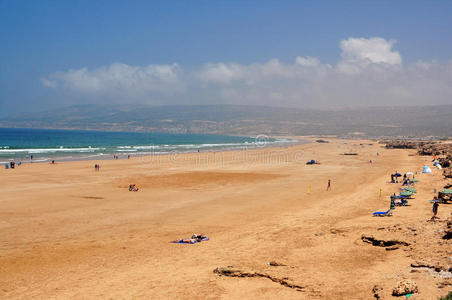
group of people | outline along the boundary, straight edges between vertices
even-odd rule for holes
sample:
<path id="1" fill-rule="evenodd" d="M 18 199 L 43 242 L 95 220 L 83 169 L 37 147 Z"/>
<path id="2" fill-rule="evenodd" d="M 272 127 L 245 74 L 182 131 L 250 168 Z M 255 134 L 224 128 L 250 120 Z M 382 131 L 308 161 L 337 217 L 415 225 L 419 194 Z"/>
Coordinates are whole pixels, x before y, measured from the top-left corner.
<path id="1" fill-rule="evenodd" d="M 391 183 L 398 183 L 398 177 L 402 176 L 396 171 L 394 174 L 391 174 Z"/>
<path id="2" fill-rule="evenodd" d="M 119 156 L 117 155 L 113 155 L 113 159 L 117 160 L 118 158 L 119 160 Z M 127 159 L 130 159 L 130 155 L 127 155 Z"/>
<path id="3" fill-rule="evenodd" d="M 5 163 L 5 168 L 7 169 L 12 168 L 10 169 L 14 169 L 17 163 L 17 167 L 18 165 L 19 167 L 22 163 L 21 162 L 15 163 L 17 162 L 11 161 L 9 163 Z"/>
<path id="4" fill-rule="evenodd" d="M 129 191 L 132 191 L 136 192 L 140 189 L 135 185 L 137 184 L 130 184 L 129 187 Z"/>
<path id="5" fill-rule="evenodd" d="M 402 198 L 399 202 L 396 201 L 397 197 L 395 193 L 392 196 L 391 194 L 390 210 L 392 210 L 397 206 L 403 206 L 408 205 L 408 200 L 407 202 L 406 198 Z M 438 196 L 434 196 L 433 200 L 430 202 L 434 203 L 432 205 L 432 210 L 433 214 L 432 219 L 438 218 L 437 217 L 438 209 L 440 200 L 439 202 Z M 406 173 L 403 176 L 403 186 L 409 185 L 412 183 L 409 177 Z M 393 174 L 391 174 L 391 183 L 395 183 L 397 182 L 397 178 L 399 174 L 397 171 Z M 414 179 L 414 174 L 413 177 Z"/>
<path id="6" fill-rule="evenodd" d="M 95 171 L 99 171 L 100 169 L 100 165 L 99 164 L 95 164 L 94 169 L 95 167 Z"/>
<path id="7" fill-rule="evenodd" d="M 408 200 L 405 198 L 400 198 L 399 202 L 398 200 L 397 202 L 397 197 L 395 193 L 393 193 L 390 197 L 390 209 L 395 209 L 395 206 L 407 206 L 408 204 Z"/>

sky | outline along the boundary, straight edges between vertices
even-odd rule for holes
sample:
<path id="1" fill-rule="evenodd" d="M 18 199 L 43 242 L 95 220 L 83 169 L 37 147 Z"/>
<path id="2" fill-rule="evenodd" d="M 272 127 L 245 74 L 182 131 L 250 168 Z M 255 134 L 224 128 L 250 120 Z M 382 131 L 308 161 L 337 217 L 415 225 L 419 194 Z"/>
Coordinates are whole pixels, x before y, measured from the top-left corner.
<path id="1" fill-rule="evenodd" d="M 45 1 L 0 0 L 0 117 L 21 112 L 33 112 L 71 105 L 95 103 L 168 105 L 179 104 L 242 104 L 317 108 L 371 106 L 452 104 L 452 1 L 207 1 Z"/>

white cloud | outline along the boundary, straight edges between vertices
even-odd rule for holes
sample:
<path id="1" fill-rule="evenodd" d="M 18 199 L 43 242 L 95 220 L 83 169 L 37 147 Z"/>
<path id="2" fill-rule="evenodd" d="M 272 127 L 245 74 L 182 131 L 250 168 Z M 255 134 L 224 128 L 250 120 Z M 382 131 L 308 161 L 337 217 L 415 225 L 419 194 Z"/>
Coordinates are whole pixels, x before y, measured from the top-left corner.
<path id="1" fill-rule="evenodd" d="M 296 57 L 296 63 L 302 66 L 307 66 L 314 67 L 320 65 L 320 63 L 319 59 L 312 57 Z"/>
<path id="2" fill-rule="evenodd" d="M 163 93 L 171 93 L 184 90 L 184 84 L 179 78 L 181 70 L 177 64 L 167 65 L 130 66 L 125 64 L 118 63 L 114 63 L 109 66 L 99 68 L 91 70 L 84 68 L 62 72 L 57 72 L 41 80 L 43 84 L 48 87 L 55 88 L 59 87 L 76 92 L 86 94 L 109 94 L 116 93 L 132 95 L 141 95 L 154 92 Z"/>
<path id="3" fill-rule="evenodd" d="M 218 62 L 206 64 L 194 69 L 184 69 L 176 64 L 166 65 L 130 66 L 118 63 L 92 70 L 84 68 L 55 73 L 41 80 L 43 85 L 58 91 L 63 90 L 72 95 L 78 95 L 98 101 L 116 99 L 154 104 L 204 104 L 208 103 L 245 104 L 309 107 L 398 105 L 435 104 L 452 103 L 452 62 L 421 61 L 403 66 L 400 53 L 393 49 L 395 41 L 376 37 L 367 39 L 363 38 L 350 38 L 340 42 L 341 55 L 342 59 L 335 65 L 326 64 L 314 57 L 296 57 L 293 63 L 284 63 L 277 59 L 272 59 L 266 62 L 246 64 Z"/>
<path id="4" fill-rule="evenodd" d="M 340 47 L 342 51 L 341 55 L 345 61 L 349 62 L 366 63 L 384 63 L 392 65 L 399 65 L 403 62 L 398 51 L 391 50 L 396 41 L 392 40 L 388 41 L 382 38 L 377 37 L 368 39 L 362 38 L 350 38 L 346 40 L 342 40 L 340 43 Z"/>
<path id="5" fill-rule="evenodd" d="M 202 80 L 207 81 L 211 81 L 221 83 L 229 83 L 234 80 L 242 79 L 244 78 L 243 69 L 241 65 L 233 63 L 229 64 L 221 63 L 211 63 L 204 66 L 198 76 Z"/>
<path id="6" fill-rule="evenodd" d="M 384 68 L 391 68 L 395 69 L 401 66 L 402 62 L 402 59 L 398 51 L 393 50 L 392 48 L 396 41 L 392 40 L 388 41 L 382 38 L 377 37 L 368 39 L 362 38 L 350 38 L 346 40 L 342 40 L 340 43 L 340 47 L 342 51 L 341 55 L 342 59 L 337 65 L 336 68 L 341 72 L 346 74 L 355 75 L 360 74 L 365 68 L 370 67 L 383 69 Z"/>

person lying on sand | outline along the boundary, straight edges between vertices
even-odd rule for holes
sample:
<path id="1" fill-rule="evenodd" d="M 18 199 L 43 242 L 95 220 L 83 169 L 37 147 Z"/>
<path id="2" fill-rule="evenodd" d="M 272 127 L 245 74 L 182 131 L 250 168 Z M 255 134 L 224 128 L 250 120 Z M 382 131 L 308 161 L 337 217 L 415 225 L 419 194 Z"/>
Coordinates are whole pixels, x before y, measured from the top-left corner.
<path id="1" fill-rule="evenodd" d="M 200 242 L 209 240 L 209 239 L 205 234 L 201 233 L 202 234 L 194 234 L 188 239 L 183 239 L 172 241 L 172 243 L 179 243 L 192 244 Z"/>
<path id="2" fill-rule="evenodd" d="M 139 190 L 139 188 L 135 186 L 137 185 L 135 184 L 130 184 L 129 187 L 129 191 L 135 191 L 135 192 Z"/>
<path id="3" fill-rule="evenodd" d="M 192 239 L 196 240 L 197 242 L 201 242 L 202 240 L 207 238 L 207 236 L 202 233 L 200 234 L 193 234 L 191 238 Z"/>
<path id="4" fill-rule="evenodd" d="M 193 244 L 197 242 L 195 239 L 181 239 L 173 242 L 181 243 L 184 243 Z"/>

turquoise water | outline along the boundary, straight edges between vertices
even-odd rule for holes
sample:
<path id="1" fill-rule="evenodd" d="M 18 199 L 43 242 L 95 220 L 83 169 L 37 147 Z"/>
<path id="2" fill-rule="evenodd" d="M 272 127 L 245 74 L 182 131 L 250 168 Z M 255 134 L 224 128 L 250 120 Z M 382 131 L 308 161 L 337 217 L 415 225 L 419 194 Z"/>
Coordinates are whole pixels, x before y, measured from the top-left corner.
<path id="1" fill-rule="evenodd" d="M 81 159 L 111 158 L 115 155 L 123 157 L 138 155 L 161 154 L 179 152 L 186 152 L 207 151 L 227 149 L 241 149 L 292 143 L 296 141 L 284 139 L 272 139 L 265 136 L 253 137 L 247 137 L 216 135 L 182 134 L 150 133 L 110 132 L 71 130 L 18 129 L 14 128 L 0 128 L 0 162 L 5 162 L 10 160 L 23 161 L 48 161 L 52 159 L 64 160 Z"/>

